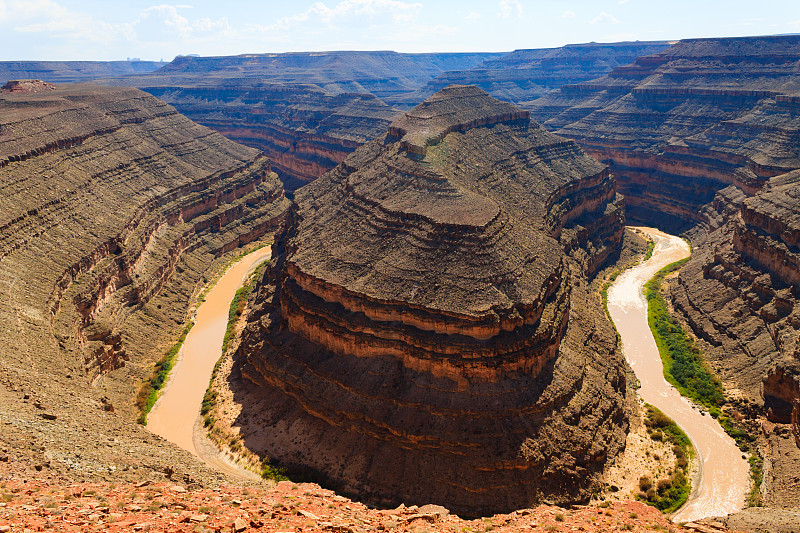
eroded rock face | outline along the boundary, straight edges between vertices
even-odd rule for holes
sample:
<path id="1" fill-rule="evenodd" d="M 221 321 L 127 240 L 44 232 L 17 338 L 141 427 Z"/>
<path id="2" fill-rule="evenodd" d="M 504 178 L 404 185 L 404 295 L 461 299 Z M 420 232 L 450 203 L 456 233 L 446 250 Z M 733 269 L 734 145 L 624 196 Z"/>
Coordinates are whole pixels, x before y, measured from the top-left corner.
<path id="1" fill-rule="evenodd" d="M 800 171 L 794 171 L 771 179 L 762 190 L 749 197 L 733 185 L 719 192 L 714 202 L 705 209 L 706 222 L 692 231 L 696 254 L 682 270 L 672 292 L 677 309 L 682 312 L 696 333 L 708 343 L 707 351 L 730 388 L 739 389 L 745 398 L 763 404 L 765 413 L 770 420 L 793 425 L 795 439 L 800 433 L 798 418 L 800 414 L 800 320 L 797 235 L 800 228 Z"/>
<path id="2" fill-rule="evenodd" d="M 312 471 L 339 489 L 377 503 L 438 503 L 460 513 L 483 514 L 523 507 L 545 496 L 564 501 L 586 498 L 597 485 L 597 473 L 622 447 L 628 422 L 622 404 L 625 388 L 623 364 L 614 335 L 586 281 L 596 267 L 619 249 L 624 220 L 622 201 L 606 168 L 581 152 L 575 143 L 552 135 L 530 121 L 527 112 L 494 99 L 475 87 L 454 86 L 441 91 L 391 124 L 386 134 L 356 150 L 339 167 L 298 191 L 287 228 L 274 247 L 275 263 L 263 279 L 237 357 L 242 375 L 260 387 L 270 406 L 263 414 L 264 433 L 247 445 L 288 466 Z"/>
<path id="3" fill-rule="evenodd" d="M 567 86 L 527 105 L 533 117 L 558 134 L 578 140 L 586 151 L 611 167 L 626 198 L 629 218 L 673 230 L 684 230 L 704 220 L 698 208 L 712 201 L 716 192 L 732 184 L 753 195 L 772 177 L 800 167 L 798 144 L 800 136 L 797 120 L 800 89 L 800 38 L 796 36 L 701 39 L 683 40 L 663 52 L 639 58 L 630 65 L 615 68 L 609 75 L 592 81 Z"/>
<path id="4" fill-rule="evenodd" d="M 664 41 L 638 41 L 634 42 L 574 44 L 556 48 L 516 50 L 500 57 L 490 58 L 467 70 L 452 70 L 438 75 L 418 91 L 387 98 L 387 102 L 400 105 L 413 105 L 451 84 L 471 84 L 479 87 L 495 97 L 524 107 L 534 100 L 567 84 L 573 84 L 598 78 L 608 73 L 615 67 L 629 64 L 639 57 L 660 52 L 670 45 Z"/>
<path id="5" fill-rule="evenodd" d="M 383 133 L 399 110 L 415 106 L 435 92 L 453 83 L 477 84 L 498 98 L 518 103 L 531 100 L 566 83 L 574 83 L 603 75 L 617 65 L 626 64 L 638 56 L 663 49 L 667 43 L 623 43 L 572 45 L 555 49 L 519 50 L 508 54 L 494 53 L 455 54 L 451 53 L 403 54 L 392 52 L 337 52 L 265 54 L 219 57 L 179 57 L 156 73 L 113 79 L 107 83 L 136 86 L 166 101 L 193 120 L 219 131 L 229 138 L 266 152 L 288 190 L 293 190 L 315 179 L 335 166 L 356 148 Z"/>
<path id="6" fill-rule="evenodd" d="M 374 138 L 384 131 L 397 111 L 371 94 L 333 94 L 314 85 L 268 83 L 243 79 L 222 80 L 211 82 L 204 80 L 174 80 L 167 77 L 147 80 L 153 85 L 141 86 L 144 90 L 171 104 L 195 121 L 219 132 L 233 140 L 261 150 L 270 158 L 274 170 L 278 172 L 287 189 L 293 190 L 315 179 L 338 164 L 357 147 Z"/>
<path id="7" fill-rule="evenodd" d="M 469 68 L 487 59 L 501 57 L 503 53 L 426 53 L 412 54 L 389 51 L 323 51 L 319 52 L 297 52 L 208 57 L 180 56 L 163 68 L 156 76 L 178 77 L 198 75 L 236 79 L 247 78 L 283 84 L 313 84 L 332 94 L 351 93 L 373 94 L 379 98 L 410 92 L 419 88 L 436 75 L 445 71 Z"/>
<path id="8" fill-rule="evenodd" d="M 14 361 L 35 360 L 30 372 L 53 370 L 59 372 L 85 374 L 92 378 L 124 365 L 126 360 L 156 347 L 141 341 L 140 335 L 152 342 L 171 332 L 172 324 L 130 327 L 132 317 L 166 286 L 176 287 L 186 280 L 191 288 L 215 257 L 277 229 L 287 206 L 283 191 L 266 158 L 253 149 L 238 145 L 178 114 L 174 108 L 137 89 L 111 89 L 91 85 L 63 86 L 33 82 L 26 84 L 48 90 L 0 93 L 0 286 L 4 296 L 0 305 L 0 319 L 4 324 L 20 323 L 13 333 L 8 330 L 2 339 Z M 189 294 L 176 304 L 185 312 Z M 130 342 L 137 347 L 132 354 L 127 351 Z"/>

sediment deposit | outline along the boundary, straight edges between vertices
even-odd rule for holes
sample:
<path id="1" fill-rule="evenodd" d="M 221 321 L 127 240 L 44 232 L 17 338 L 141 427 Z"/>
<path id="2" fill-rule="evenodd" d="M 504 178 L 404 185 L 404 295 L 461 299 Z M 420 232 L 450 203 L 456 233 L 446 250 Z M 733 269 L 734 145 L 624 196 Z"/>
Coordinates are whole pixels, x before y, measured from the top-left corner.
<path id="1" fill-rule="evenodd" d="M 15 446 L 16 439 L 27 440 L 42 464 L 69 470 L 81 476 L 101 475 L 134 464 L 159 469 L 172 454 L 154 453 L 145 432 L 134 427 L 133 399 L 137 387 L 183 326 L 192 295 L 217 257 L 275 231 L 282 221 L 288 204 L 281 185 L 264 156 L 187 119 L 172 107 L 140 90 L 82 85 L 48 86 L 39 82 L 25 82 L 0 90 L 0 315 L 2 340 L 0 417 L 8 424 L 1 438 Z"/>
<path id="2" fill-rule="evenodd" d="M 439 503 L 459 513 L 478 514 L 518 508 L 547 496 L 560 501 L 585 499 L 597 485 L 597 475 L 623 444 L 627 421 L 623 406 L 625 375 L 615 336 L 586 280 L 601 264 L 618 253 L 624 222 L 623 207 L 608 169 L 582 153 L 575 143 L 548 133 L 530 120 L 526 111 L 493 99 L 476 87 L 452 86 L 394 121 L 383 136 L 353 152 L 340 166 L 297 192 L 288 226 L 274 246 L 275 262 L 261 281 L 237 357 L 240 372 L 265 398 L 265 411 L 240 415 L 260 419 L 265 430 L 244 439 L 247 446 L 289 467 L 313 473 L 336 488 L 374 502 Z"/>

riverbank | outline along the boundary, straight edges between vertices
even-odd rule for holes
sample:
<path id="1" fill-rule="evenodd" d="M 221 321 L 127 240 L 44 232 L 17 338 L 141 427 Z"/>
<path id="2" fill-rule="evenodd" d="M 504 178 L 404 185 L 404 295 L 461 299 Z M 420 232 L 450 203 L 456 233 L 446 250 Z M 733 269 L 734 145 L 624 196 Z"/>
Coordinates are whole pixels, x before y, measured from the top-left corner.
<path id="1" fill-rule="evenodd" d="M 214 366 L 220 357 L 223 340 L 228 322 L 228 313 L 231 300 L 252 268 L 270 257 L 271 248 L 265 247 L 248 254 L 229 267 L 207 294 L 198 309 L 194 325 L 186 337 L 166 386 L 148 416 L 147 429 L 197 456 L 201 456 L 195 444 L 195 427 L 199 418 L 202 401 Z"/>
<path id="2" fill-rule="evenodd" d="M 688 502 L 672 516 L 675 521 L 690 521 L 712 516 L 723 516 L 737 511 L 743 507 L 750 483 L 748 462 L 734 442 L 716 421 L 698 409 L 664 380 L 661 358 L 647 321 L 647 307 L 642 288 L 662 267 L 689 256 L 689 246 L 681 239 L 650 228 L 639 228 L 654 240 L 655 244 L 652 257 L 640 265 L 620 274 L 608 291 L 608 311 L 621 338 L 626 357 L 641 385 L 639 393 L 643 400 L 659 408 L 687 433 L 697 453 L 698 471 L 693 481 L 693 488 Z"/>

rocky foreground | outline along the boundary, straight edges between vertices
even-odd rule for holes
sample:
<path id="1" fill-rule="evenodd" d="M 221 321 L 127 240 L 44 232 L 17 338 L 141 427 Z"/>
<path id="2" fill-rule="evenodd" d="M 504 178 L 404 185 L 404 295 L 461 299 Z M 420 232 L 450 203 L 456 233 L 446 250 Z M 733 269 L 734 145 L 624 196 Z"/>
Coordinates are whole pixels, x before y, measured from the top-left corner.
<path id="1" fill-rule="evenodd" d="M 193 532 L 197 533 L 296 532 L 364 533 L 378 531 L 410 532 L 433 531 L 446 533 L 469 532 L 515 532 L 519 531 L 566 532 L 658 531 L 675 533 L 688 530 L 672 524 L 655 509 L 638 502 L 624 502 L 567 508 L 548 505 L 472 520 L 465 520 L 436 505 L 400 507 L 393 509 L 374 509 L 335 494 L 314 484 L 285 482 L 246 488 L 224 485 L 211 489 L 201 489 L 174 482 L 78 483 L 25 468 L 15 463 L 3 462 L 0 454 L 0 533 L 21 533 L 27 531 L 96 532 Z M 692 530 L 704 533 L 713 533 L 724 529 L 706 525 Z"/>

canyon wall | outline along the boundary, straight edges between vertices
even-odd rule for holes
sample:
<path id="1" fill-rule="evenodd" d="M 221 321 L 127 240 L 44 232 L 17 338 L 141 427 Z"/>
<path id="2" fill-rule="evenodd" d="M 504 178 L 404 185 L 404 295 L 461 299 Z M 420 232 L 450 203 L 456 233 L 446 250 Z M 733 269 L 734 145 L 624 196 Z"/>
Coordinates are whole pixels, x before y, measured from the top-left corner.
<path id="1" fill-rule="evenodd" d="M 796 36 L 761 37 L 682 40 L 663 52 L 638 58 L 630 65 L 618 67 L 606 76 L 587 82 L 569 85 L 525 106 L 548 129 L 577 140 L 586 151 L 610 166 L 627 201 L 629 219 L 677 231 L 685 230 L 703 220 L 698 208 L 712 201 L 716 192 L 732 184 L 751 194 L 760 189 L 769 178 L 799 167 L 796 116 L 800 103 L 796 95 L 800 92 L 800 37 Z"/>
<path id="2" fill-rule="evenodd" d="M 389 51 L 333 51 L 329 52 L 297 52 L 274 54 L 246 54 L 235 56 L 203 57 L 179 56 L 157 74 L 171 78 L 201 74 L 207 77 L 236 78 L 247 78 L 284 84 L 314 84 L 332 94 L 349 93 L 373 94 L 379 98 L 383 98 L 416 90 L 436 75 L 446 71 L 469 68 L 487 59 L 501 57 L 503 53 L 428 53 L 412 54 Z"/>
<path id="3" fill-rule="evenodd" d="M 29 79 L 37 79 L 48 82 L 69 83 L 94 81 L 103 78 L 147 74 L 155 71 L 168 64 L 164 62 L 146 61 L 0 61 L 0 85 L 12 80 Z"/>
<path id="4" fill-rule="evenodd" d="M 415 92 L 387 97 L 386 102 L 401 106 L 413 106 L 438 91 L 452 84 L 465 84 L 476 85 L 495 97 L 524 107 L 530 102 L 566 85 L 590 80 L 603 76 L 616 67 L 629 64 L 639 57 L 656 53 L 669 47 L 670 43 L 663 41 L 638 41 L 634 42 L 574 44 L 556 48 L 516 50 L 500 57 L 488 59 L 468 69 L 447 71 L 436 76 Z"/>
<path id="5" fill-rule="evenodd" d="M 794 474 L 800 466 L 800 354 L 797 340 L 800 333 L 800 255 L 798 245 L 798 174 L 800 154 L 800 35 L 684 40 L 661 52 L 640 58 L 596 80 L 566 86 L 524 106 L 551 131 L 574 139 L 589 153 L 610 167 L 625 198 L 628 219 L 676 232 L 687 231 L 694 245 L 694 254 L 670 288 L 674 307 L 701 341 L 710 364 L 723 381 L 737 415 L 754 422 L 753 429 L 762 428 L 766 440 L 762 449 L 768 466 L 763 489 L 769 506 L 796 506 L 800 500 L 800 482 Z M 757 421 L 764 414 L 768 422 L 760 427 Z"/>
<path id="6" fill-rule="evenodd" d="M 796 507 L 800 498 L 800 482 L 795 475 L 800 462 L 800 332 L 800 284 L 798 278 L 800 215 L 800 171 L 793 171 L 768 180 L 760 191 L 748 196 L 737 187 L 730 186 L 717 193 L 713 202 L 700 211 L 705 220 L 689 232 L 696 250 L 692 258 L 682 269 L 670 291 L 674 307 L 701 340 L 709 362 L 723 380 L 733 403 L 742 414 L 750 415 L 754 410 L 747 405 L 757 404 L 756 414 L 765 416 L 768 423 L 760 425 L 767 442 L 762 449 L 769 466 L 762 489 L 768 506 Z"/>
<path id="7" fill-rule="evenodd" d="M 292 190 L 313 180 L 342 161 L 354 149 L 372 139 L 384 131 L 397 111 L 371 94 L 342 93 L 333 94 L 314 85 L 285 84 L 261 82 L 244 79 L 229 79 L 213 82 L 198 83 L 199 79 L 184 84 L 170 79 L 152 80 L 155 84 L 141 88 L 174 106 L 197 122 L 218 131 L 230 139 L 261 150 L 271 159 L 273 169 L 279 174 L 287 189 Z"/>
<path id="8" fill-rule="evenodd" d="M 257 286 L 253 309 L 235 358 L 238 372 L 258 390 L 264 408 L 242 413 L 261 428 L 256 436 L 244 436 L 247 446 L 295 471 L 310 473 L 339 490 L 381 504 L 439 503 L 459 513 L 483 515 L 527 506 L 546 497 L 561 501 L 585 500 L 597 488 L 599 472 L 623 447 L 628 420 L 622 404 L 626 390 L 624 367 L 615 336 L 586 280 L 603 262 L 619 253 L 625 210 L 608 169 L 582 153 L 574 142 L 554 136 L 529 120 L 528 112 L 494 99 L 475 87 L 451 86 L 394 121 L 382 136 L 356 150 L 340 165 L 297 193 L 287 226 L 273 248 L 274 261 Z"/>
<path id="9" fill-rule="evenodd" d="M 60 421 L 44 433 L 50 440 L 61 431 L 85 431 L 100 423 L 102 433 L 146 441 L 134 428 L 133 396 L 140 383 L 183 327 L 192 294 L 200 287 L 209 268 L 223 254 L 276 231 L 289 204 L 267 158 L 254 149 L 239 145 L 179 114 L 174 108 L 140 90 L 82 85 L 54 85 L 39 81 L 10 82 L 0 90 L 0 319 L 2 342 L 0 380 L 11 389 L 26 392 L 7 401 L 22 414 L 31 395 Z M 85 462 L 103 451 L 71 449 L 72 438 L 62 435 L 50 444 L 53 460 Z M 23 434 L 36 426 L 36 421 L 20 415 L 13 430 Z M 141 461 L 155 452 L 141 445 Z"/>
<path id="10" fill-rule="evenodd" d="M 222 133 L 233 140 L 265 151 L 288 190 L 293 190 L 333 168 L 357 147 L 381 134 L 401 108 L 413 107 L 438 90 L 453 83 L 477 84 L 495 96 L 517 103 L 531 100 L 564 84 L 591 79 L 609 72 L 614 66 L 628 63 L 638 56 L 655 52 L 668 46 L 663 42 L 624 43 L 571 45 L 555 49 L 519 50 L 508 54 L 492 53 L 460 54 L 401 54 L 393 52 L 339 52 L 264 54 L 216 57 L 179 57 L 157 72 L 148 75 L 105 80 L 111 84 L 134 85 L 168 102 L 192 119 Z"/>

